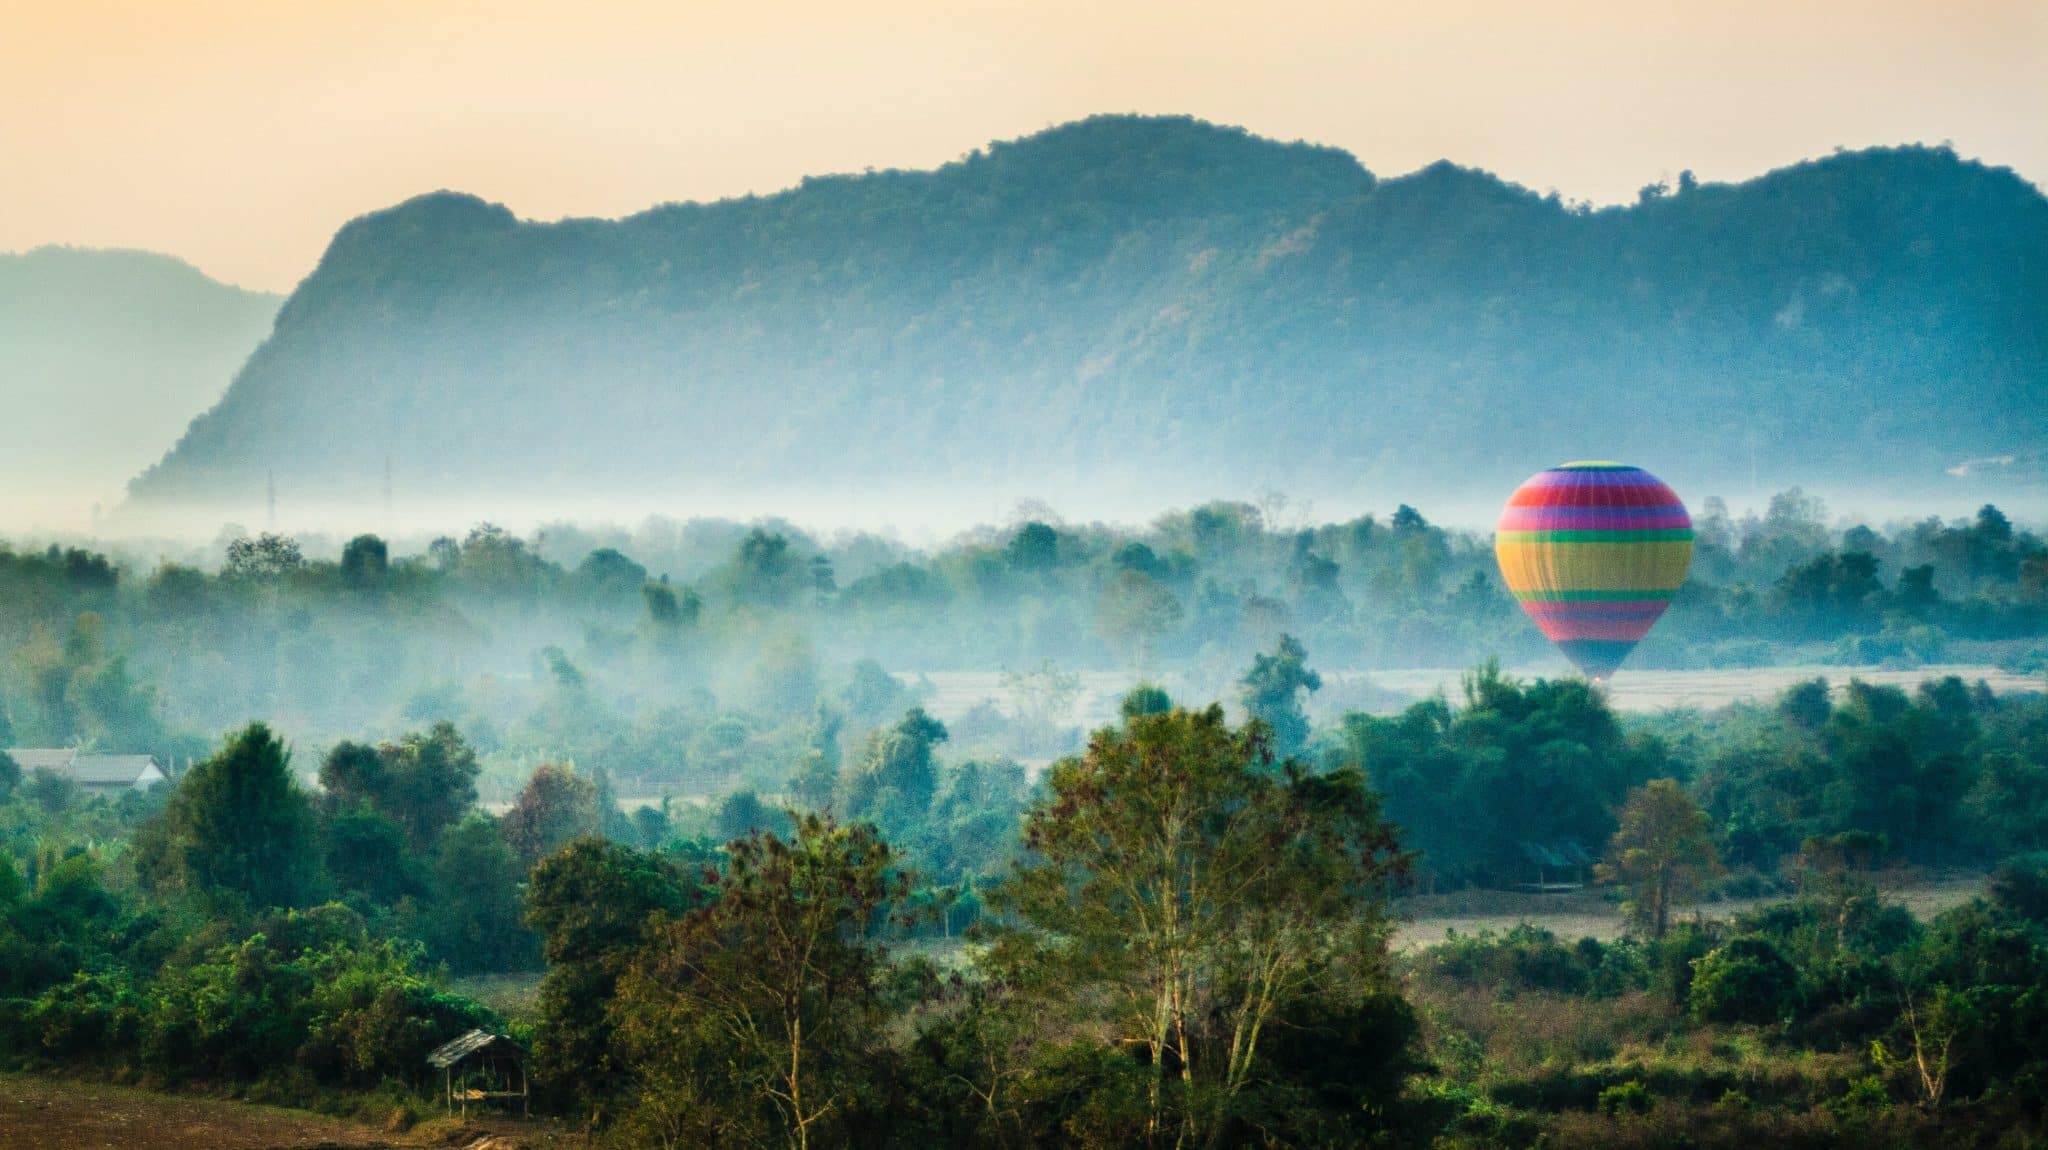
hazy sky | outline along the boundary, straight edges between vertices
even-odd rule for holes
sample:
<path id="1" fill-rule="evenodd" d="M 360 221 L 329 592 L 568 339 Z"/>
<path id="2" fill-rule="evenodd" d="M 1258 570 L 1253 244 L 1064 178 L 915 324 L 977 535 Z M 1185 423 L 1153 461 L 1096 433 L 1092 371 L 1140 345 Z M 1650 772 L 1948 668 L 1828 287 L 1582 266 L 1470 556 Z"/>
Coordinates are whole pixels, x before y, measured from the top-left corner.
<path id="1" fill-rule="evenodd" d="M 774 191 L 809 173 L 937 165 L 978 146 L 1095 112 L 1178 112 L 1342 147 L 1385 176 L 1448 157 L 1537 188 L 1602 202 L 1630 199 L 1640 185 L 1690 167 L 1704 179 L 1738 179 L 1840 146 L 1951 140 L 1961 152 L 2048 181 L 2048 2 L 1820 3 L 1732 0 L 1683 5 L 1585 0 L 1500 4 L 981 2 L 477 2 L 277 0 L 0 0 L 0 251 L 54 242 L 168 250 L 233 283 L 288 290 L 347 218 L 438 187 L 473 191 L 530 218 L 626 214 L 663 201 Z"/>

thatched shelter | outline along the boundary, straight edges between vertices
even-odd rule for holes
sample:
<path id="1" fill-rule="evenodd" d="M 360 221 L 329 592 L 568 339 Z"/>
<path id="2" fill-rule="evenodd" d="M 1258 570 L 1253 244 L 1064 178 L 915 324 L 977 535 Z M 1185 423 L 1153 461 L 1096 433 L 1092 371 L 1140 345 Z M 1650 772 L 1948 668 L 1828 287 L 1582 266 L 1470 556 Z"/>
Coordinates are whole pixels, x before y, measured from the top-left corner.
<path id="1" fill-rule="evenodd" d="M 516 1042 L 505 1036 L 474 1029 L 430 1052 L 427 1059 L 431 1067 L 443 1070 L 446 1103 L 450 1114 L 459 1109 L 466 1116 L 470 1103 L 503 1102 L 518 1098 L 523 1115 L 528 1109 L 529 1086 L 524 1064 L 525 1052 Z"/>

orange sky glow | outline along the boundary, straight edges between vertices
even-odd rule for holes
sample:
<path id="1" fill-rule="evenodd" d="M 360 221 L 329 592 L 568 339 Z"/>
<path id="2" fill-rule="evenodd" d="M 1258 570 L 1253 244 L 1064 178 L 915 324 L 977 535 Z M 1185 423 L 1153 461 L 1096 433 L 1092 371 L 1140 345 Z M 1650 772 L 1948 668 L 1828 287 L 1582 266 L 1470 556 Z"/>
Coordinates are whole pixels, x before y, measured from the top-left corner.
<path id="1" fill-rule="evenodd" d="M 1838 147 L 1951 140 L 1960 152 L 2048 181 L 2048 5 L 2032 1 L 1927 3 L 1724 2 L 1684 6 L 1605 2 L 1380 4 L 1270 0 L 1258 4 L 1025 2 L 525 2 L 0 0 L 0 252 L 53 243 L 167 250 L 232 283 L 288 291 L 346 219 L 438 187 L 474 192 L 532 218 L 623 215 L 663 202 L 776 191 L 811 173 L 938 165 L 981 145 L 1097 112 L 1183 113 L 1346 149 L 1384 176 L 1448 157 L 1538 189 L 1603 203 L 1631 199 L 1638 187 L 1690 167 L 1704 180 L 1739 179 Z"/>

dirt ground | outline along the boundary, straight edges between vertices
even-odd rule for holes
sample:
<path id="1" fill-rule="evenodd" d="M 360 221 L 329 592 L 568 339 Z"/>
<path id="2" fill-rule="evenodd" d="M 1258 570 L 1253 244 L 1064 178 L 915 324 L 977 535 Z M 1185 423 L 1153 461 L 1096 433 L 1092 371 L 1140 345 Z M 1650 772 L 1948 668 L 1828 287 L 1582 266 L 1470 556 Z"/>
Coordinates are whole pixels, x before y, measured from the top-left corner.
<path id="1" fill-rule="evenodd" d="M 279 1150 L 320 1147 L 366 1148 L 391 1146 L 387 1136 L 366 1126 L 298 1111 L 243 1103 L 181 1097 L 130 1088 L 17 1075 L 0 1075 L 0 1150 L 112 1150 L 133 1147 L 161 1147 L 165 1150 Z"/>
<path id="2" fill-rule="evenodd" d="M 1486 930 L 1501 934 L 1523 923 L 1542 927 L 1569 941 L 1588 936 L 1608 941 L 1621 936 L 1625 924 L 1618 905 L 1596 890 L 1543 896 L 1500 891 L 1472 891 L 1403 899 L 1396 909 L 1408 919 L 1397 929 L 1392 943 L 1395 950 L 1409 950 L 1442 942 L 1448 929 L 1464 935 Z M 1917 880 L 1898 879 L 1882 885 L 1885 895 L 1925 920 L 1985 892 L 1987 876 L 1973 875 Z M 1726 919 L 1765 903 L 1783 901 L 1783 895 L 1762 899 L 1738 899 L 1698 904 L 1679 911 L 1679 918 Z"/>
<path id="3" fill-rule="evenodd" d="M 405 1150 L 440 1146 L 453 1150 L 534 1150 L 582 1145 L 582 1139 L 539 1125 L 508 1120 L 428 1122 L 399 1135 L 363 1124 L 285 1108 L 160 1093 L 137 1088 L 13 1074 L 0 1074 L 0 1150 Z"/>

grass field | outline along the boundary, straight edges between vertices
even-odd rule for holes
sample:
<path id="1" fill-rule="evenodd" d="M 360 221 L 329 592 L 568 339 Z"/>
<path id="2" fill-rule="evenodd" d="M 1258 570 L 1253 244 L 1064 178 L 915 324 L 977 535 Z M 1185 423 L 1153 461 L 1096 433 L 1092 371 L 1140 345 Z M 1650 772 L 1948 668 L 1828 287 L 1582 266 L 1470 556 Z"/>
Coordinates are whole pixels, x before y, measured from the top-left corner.
<path id="1" fill-rule="evenodd" d="M 1483 931 L 1503 933 L 1523 923 L 1545 928 L 1568 942 L 1587 936 L 1608 941 L 1622 936 L 1625 924 L 1619 905 L 1597 890 L 1555 895 L 1539 895 L 1500 891 L 1469 891 L 1403 899 L 1396 909 L 1408 918 L 1396 931 L 1392 945 L 1399 951 L 1425 947 L 1443 941 L 1448 929 L 1465 936 Z M 1975 875 L 1919 881 L 1900 879 L 1883 886 L 1886 899 L 1905 906 L 1923 921 L 1986 892 L 1987 876 Z M 1707 902 L 1684 908 L 1675 917 L 1724 920 L 1761 905 L 1784 900 L 1780 897 Z"/>
<path id="2" fill-rule="evenodd" d="M 1970 683 L 1982 679 L 1999 693 L 2048 690 L 2048 680 L 2011 673 L 1990 665 L 1956 664 L 1903 669 L 1816 665 L 1707 670 L 1621 670 L 1605 687 L 1615 709 L 1630 712 L 1653 712 L 1677 707 L 1711 709 L 1737 702 L 1768 699 L 1799 681 L 1822 676 L 1839 691 L 1852 679 L 1911 687 L 1923 681 L 1956 674 Z M 1324 696 L 1372 699 L 1364 709 L 1385 711 L 1441 690 L 1456 700 L 1464 670 L 1452 668 L 1411 668 L 1367 671 L 1323 670 Z M 941 721 L 954 721 L 983 700 L 991 700 L 1008 714 L 1014 707 L 1000 671 L 898 671 L 906 682 L 928 681 L 933 691 L 922 704 Z M 1065 722 L 1091 728 L 1114 720 L 1119 699 L 1138 679 L 1132 671 L 1089 671 L 1077 673 L 1080 692 Z M 1511 674 L 1524 678 L 1563 673 L 1561 668 L 1509 668 Z M 1325 722 L 1333 716 L 1321 713 L 1320 699 L 1312 696 L 1309 709 Z M 1169 674 L 1163 684 L 1171 691 L 1187 686 Z"/>

